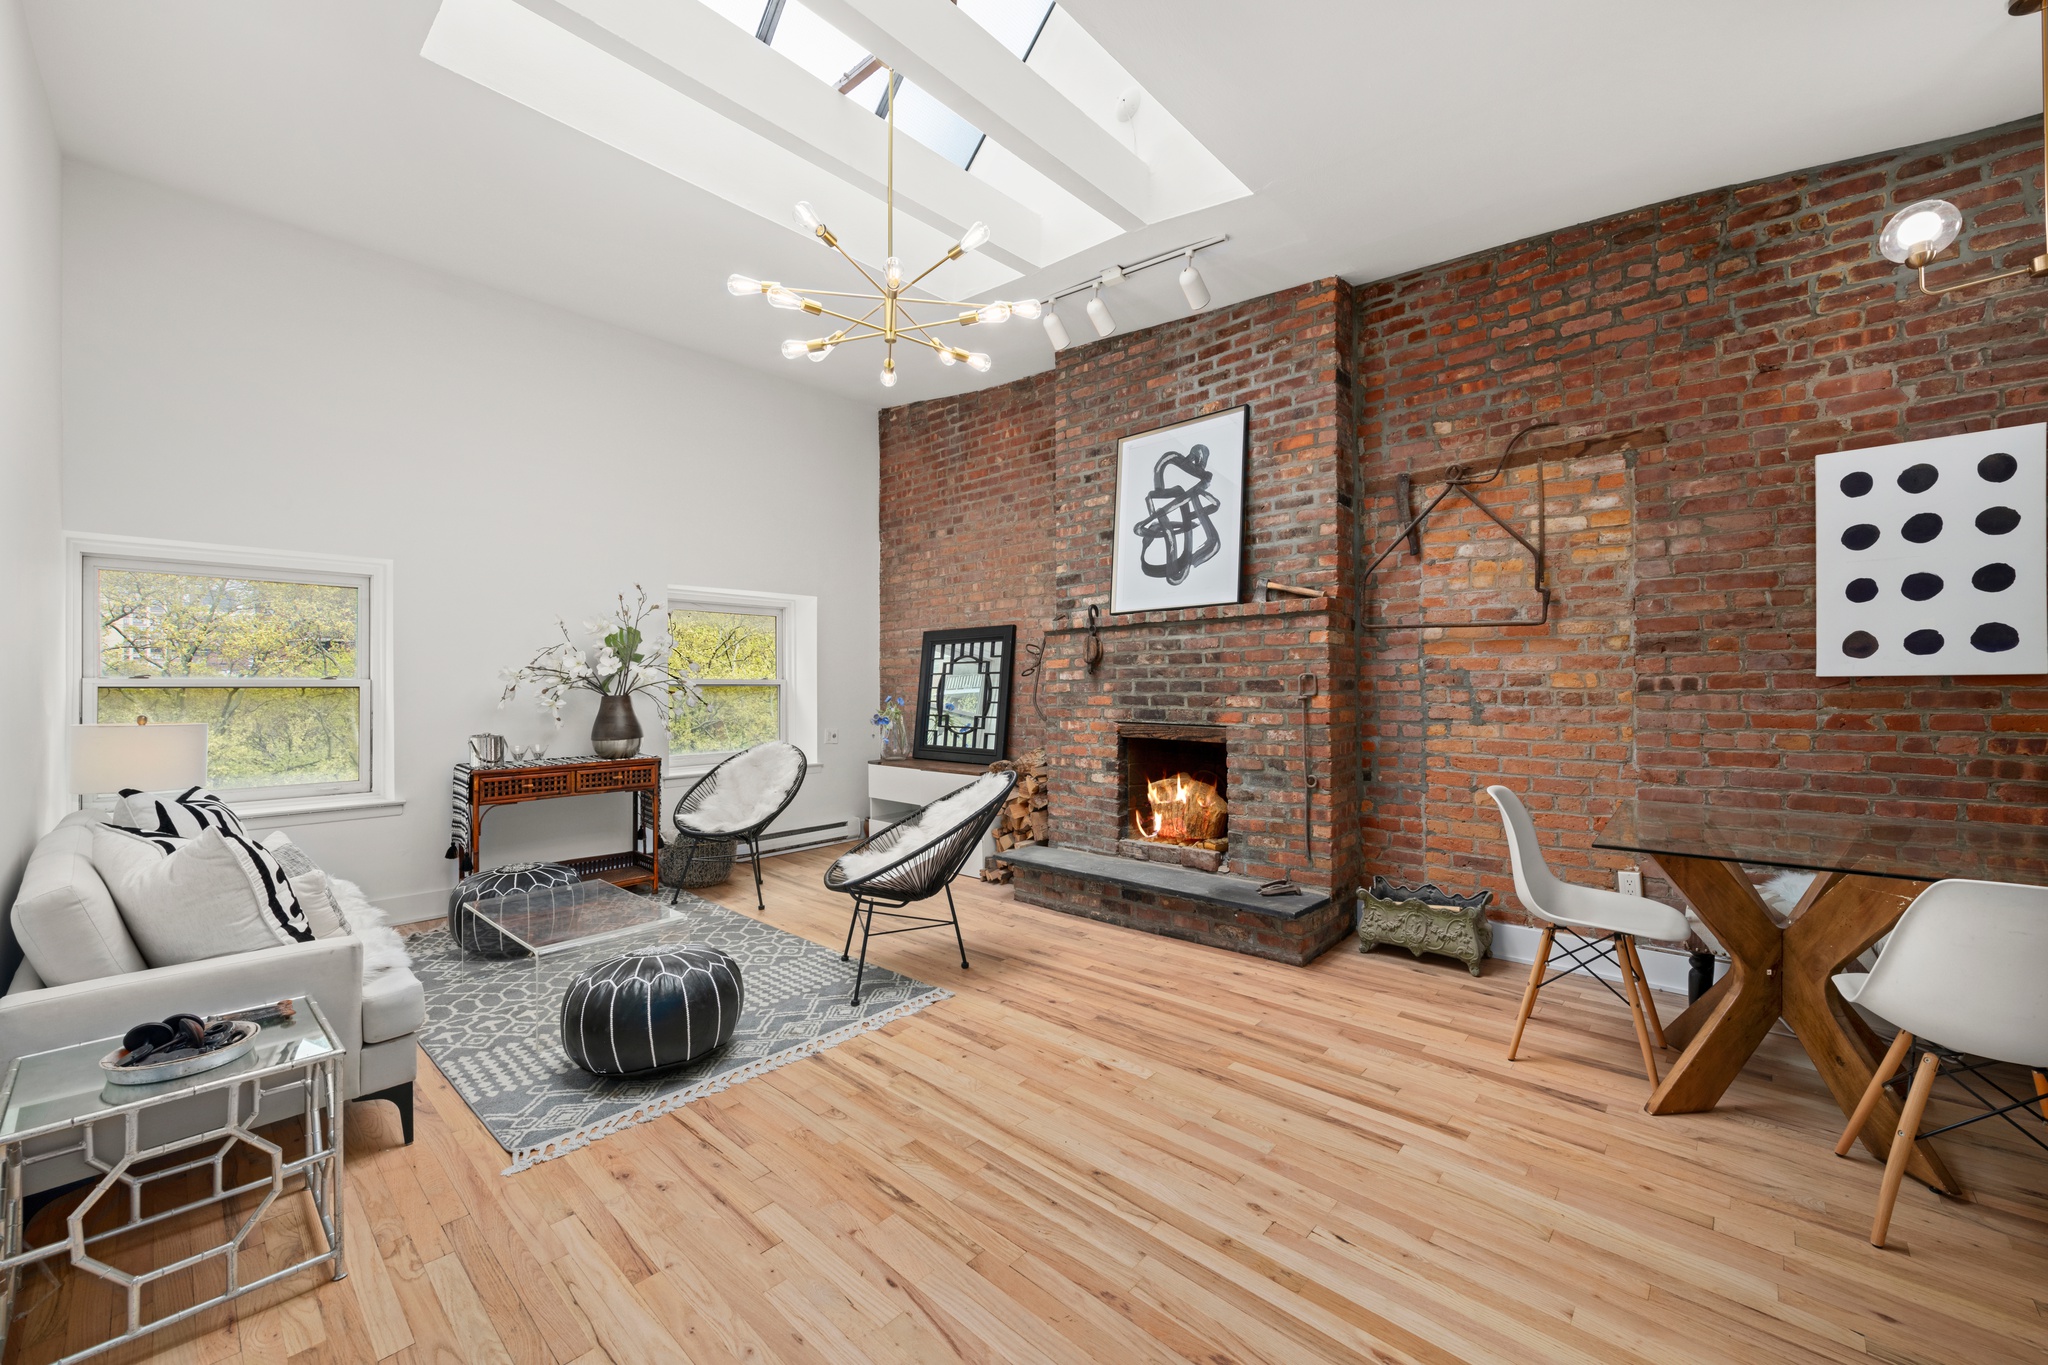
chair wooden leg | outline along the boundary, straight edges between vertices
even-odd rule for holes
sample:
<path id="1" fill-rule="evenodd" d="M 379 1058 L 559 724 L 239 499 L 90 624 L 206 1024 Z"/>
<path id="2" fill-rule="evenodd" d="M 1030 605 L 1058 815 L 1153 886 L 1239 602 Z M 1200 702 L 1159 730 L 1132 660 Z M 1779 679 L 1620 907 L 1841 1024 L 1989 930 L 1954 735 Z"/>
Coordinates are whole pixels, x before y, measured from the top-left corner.
<path id="1" fill-rule="evenodd" d="M 1542 931 L 1539 949 L 1532 964 L 1530 977 L 1514 1028 L 1506 1059 L 1515 1060 L 1525 1027 L 1533 1011 L 1551 952 L 1555 931 L 1553 926 L 1546 925 Z"/>
<path id="2" fill-rule="evenodd" d="M 1634 974 L 1642 985 L 1642 997 L 1652 1035 L 1658 1048 L 1669 1049 L 1664 1029 L 1643 969 L 1637 945 L 1632 936 L 1626 944 Z"/>
<path id="3" fill-rule="evenodd" d="M 1936 1055 L 1930 1051 L 1922 1057 L 1904 1106 L 1886 1167 L 1870 1237 L 1873 1246 L 1883 1247 L 1896 1200 L 1940 1064 Z"/>
<path id="4" fill-rule="evenodd" d="M 1876 1106 L 1890 1080 L 1897 1072 L 1913 1042 L 1913 1035 L 1901 1030 L 1889 1047 L 1836 1144 L 1835 1153 L 1838 1157 L 1848 1157 L 1863 1126 Z"/>
<path id="5" fill-rule="evenodd" d="M 1628 936 L 1614 935 L 1618 948 L 1616 958 L 1622 970 L 1627 999 L 1647 1076 L 1654 1090 L 1659 1081 L 1654 1052 L 1639 996 L 1648 990 L 1644 984 L 1640 991 Z"/>

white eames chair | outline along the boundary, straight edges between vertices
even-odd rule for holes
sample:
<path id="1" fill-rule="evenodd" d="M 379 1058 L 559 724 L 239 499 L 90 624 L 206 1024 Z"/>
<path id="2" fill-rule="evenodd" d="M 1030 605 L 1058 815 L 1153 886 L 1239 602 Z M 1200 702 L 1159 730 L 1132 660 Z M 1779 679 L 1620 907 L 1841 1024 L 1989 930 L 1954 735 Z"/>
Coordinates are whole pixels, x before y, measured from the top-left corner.
<path id="1" fill-rule="evenodd" d="M 1974 880 L 1945 880 L 1928 887 L 1906 909 L 1870 972 L 1840 974 L 1832 979 L 1843 998 L 1900 1028 L 1837 1144 L 1836 1155 L 1847 1156 L 1886 1085 L 1916 1047 L 1921 1052 L 1888 1157 L 1870 1240 L 1882 1247 L 1914 1142 L 1998 1115 L 2040 1146 L 2048 1146 L 2012 1116 L 2017 1111 L 2048 1120 L 2048 1089 L 2048 990 L 2041 984 L 2048 969 L 2048 888 Z M 1951 1076 L 1986 1111 L 1925 1133 L 1919 1130 L 1937 1074 Z M 2015 1097 L 1983 1069 L 1994 1062 L 2031 1068 L 2036 1095 Z M 1971 1084 L 1972 1078 L 1996 1091 L 2004 1103 L 1994 1103 Z"/>
<path id="2" fill-rule="evenodd" d="M 1496 784 L 1485 789 L 1500 810 L 1509 846 L 1517 896 L 1524 909 L 1545 923 L 1507 1055 L 1513 1061 L 1542 986 L 1575 971 L 1586 971 L 1613 992 L 1613 987 L 1592 970 L 1597 961 L 1613 959 L 1619 968 L 1626 993 L 1614 992 L 1630 1009 L 1646 1073 L 1653 1088 L 1659 1080 L 1652 1043 L 1668 1045 L 1642 967 L 1635 940 L 1643 936 L 1656 941 L 1683 942 L 1689 935 L 1685 914 L 1658 902 L 1605 889 L 1568 884 L 1555 876 L 1543 860 L 1529 813 L 1512 790 Z M 1545 979 L 1555 935 L 1560 929 L 1580 940 L 1564 952 L 1570 966 Z"/>

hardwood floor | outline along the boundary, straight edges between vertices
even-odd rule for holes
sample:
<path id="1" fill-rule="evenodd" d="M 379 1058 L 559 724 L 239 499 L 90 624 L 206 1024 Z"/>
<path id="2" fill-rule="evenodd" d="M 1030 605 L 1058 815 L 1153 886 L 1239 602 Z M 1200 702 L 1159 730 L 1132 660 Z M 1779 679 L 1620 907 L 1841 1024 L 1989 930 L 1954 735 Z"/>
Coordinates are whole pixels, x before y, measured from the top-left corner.
<path id="1" fill-rule="evenodd" d="M 1502 1060 L 1526 969 L 1495 961 L 1477 982 L 1457 963 L 1341 947 L 1301 970 L 1040 911 L 964 879 L 956 886 L 974 969 L 962 973 L 943 933 L 878 940 L 876 959 L 958 993 L 921 1014 L 509 1179 L 503 1153 L 423 1058 L 417 1144 L 402 1148 L 389 1106 L 350 1107 L 347 1280 L 301 1276 L 109 1358 L 192 1362 L 659 1362 L 1538 1361 L 2039 1361 L 2048 1350 L 2048 1158 L 1994 1122 L 1942 1141 L 1973 1202 L 1956 1204 L 1909 1182 L 1884 1252 L 1865 1242 L 1882 1169 L 1865 1153 L 1831 1155 L 1843 1119 L 1793 1040 L 1772 1037 L 1713 1114 L 1652 1118 L 1629 1011 L 1580 977 L 1546 988 L 1515 1064 Z M 112 1310 L 93 1285 L 31 1277 L 7 1359 L 42 1363 L 86 1342 Z M 769 921 L 821 942 L 840 942 L 848 908 L 818 885 L 825 852 L 768 860 Z M 295 1205 L 265 1225 L 257 1258 L 287 1256 L 305 1233 Z M 718 898 L 752 914 L 752 881 L 737 874 Z M 158 1231 L 173 1246 L 197 1245 L 217 1223 Z"/>

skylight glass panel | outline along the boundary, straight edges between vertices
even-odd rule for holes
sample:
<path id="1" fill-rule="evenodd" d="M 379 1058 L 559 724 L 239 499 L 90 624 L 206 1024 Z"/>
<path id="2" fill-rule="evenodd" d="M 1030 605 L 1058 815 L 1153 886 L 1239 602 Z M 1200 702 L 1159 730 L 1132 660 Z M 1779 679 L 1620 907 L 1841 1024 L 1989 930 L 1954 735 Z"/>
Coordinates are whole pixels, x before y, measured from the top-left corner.
<path id="1" fill-rule="evenodd" d="M 836 87 L 842 79 L 866 61 L 869 55 L 866 49 L 817 16 L 796 0 L 785 0 L 770 41 L 770 47 L 819 79 Z"/>
<path id="2" fill-rule="evenodd" d="M 1054 5 L 1052 0 L 956 0 L 959 9 L 986 30 L 1022 61 L 1026 58 Z"/>
<path id="3" fill-rule="evenodd" d="M 982 140 L 981 132 L 930 94 L 908 80 L 898 80 L 895 116 L 899 130 L 963 169 L 969 166 Z"/>

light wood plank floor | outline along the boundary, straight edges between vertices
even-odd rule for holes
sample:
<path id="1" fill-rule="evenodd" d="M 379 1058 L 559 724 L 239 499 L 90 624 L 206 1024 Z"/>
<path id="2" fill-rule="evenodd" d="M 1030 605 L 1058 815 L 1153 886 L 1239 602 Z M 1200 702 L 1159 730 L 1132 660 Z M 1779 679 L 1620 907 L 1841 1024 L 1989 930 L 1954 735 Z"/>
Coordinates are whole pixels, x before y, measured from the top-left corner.
<path id="1" fill-rule="evenodd" d="M 403 1148 L 387 1105 L 351 1109 L 346 1281 L 307 1274 L 112 1358 L 191 1362 L 813 1362 L 1796 1361 L 1981 1362 L 2042 1359 L 2048 1342 L 2048 1159 L 1988 1124 L 1946 1143 L 1975 1200 L 1953 1204 L 1909 1183 L 1886 1252 L 1864 1241 L 1881 1172 L 1868 1155 L 1831 1156 L 1840 1117 L 1792 1041 L 1773 1038 L 1716 1114 L 1651 1119 L 1627 1012 L 1596 987 L 1567 982 L 1547 993 L 1517 1064 L 1500 1059 L 1525 970 L 1497 962 L 1476 982 L 1457 964 L 1341 948 L 1298 970 L 1015 905 L 1008 889 L 958 884 L 974 969 L 962 973 L 942 933 L 881 940 L 877 959 L 958 993 L 924 1013 L 521 1175 L 503 1178 L 504 1154 L 423 1059 L 418 1143 Z M 85 1343 L 112 1310 L 90 1285 L 32 1278 L 7 1358 L 39 1363 Z M 826 852 L 768 862 L 770 921 L 837 947 L 847 908 L 818 885 Z M 266 1224 L 257 1255 L 289 1256 L 306 1235 L 295 1206 Z M 170 1248 L 200 1244 L 219 1222 L 161 1233 Z M 719 898 L 752 913 L 751 887 L 736 876 Z"/>

